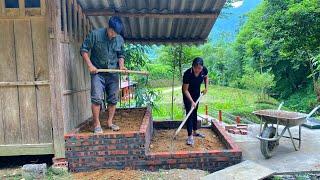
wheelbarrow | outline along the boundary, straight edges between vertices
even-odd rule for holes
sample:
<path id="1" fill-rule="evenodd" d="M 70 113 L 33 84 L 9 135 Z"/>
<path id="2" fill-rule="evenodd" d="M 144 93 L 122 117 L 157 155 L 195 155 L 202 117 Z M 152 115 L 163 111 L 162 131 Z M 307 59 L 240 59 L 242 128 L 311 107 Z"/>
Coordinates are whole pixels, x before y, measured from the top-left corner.
<path id="1" fill-rule="evenodd" d="M 279 145 L 279 139 L 283 137 L 291 139 L 294 148 L 297 152 L 301 146 L 301 125 L 307 121 L 305 120 L 313 115 L 320 107 L 318 106 L 312 110 L 309 114 L 280 110 L 281 106 L 276 110 L 272 109 L 260 110 L 253 112 L 260 120 L 260 128 L 259 135 L 256 136 L 260 141 L 260 149 L 264 157 L 267 159 L 272 157 L 276 149 Z M 293 137 L 290 128 L 295 126 L 299 126 L 299 137 Z M 279 125 L 285 126 L 279 135 Z M 289 136 L 285 136 L 284 133 L 288 131 Z M 299 144 L 297 146 L 294 140 L 297 140 Z"/>

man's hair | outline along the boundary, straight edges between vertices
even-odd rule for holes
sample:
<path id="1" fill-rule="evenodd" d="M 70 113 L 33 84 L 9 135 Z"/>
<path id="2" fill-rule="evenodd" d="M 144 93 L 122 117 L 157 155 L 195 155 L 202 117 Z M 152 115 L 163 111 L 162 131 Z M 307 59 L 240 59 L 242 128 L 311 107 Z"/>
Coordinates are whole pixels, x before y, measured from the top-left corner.
<path id="1" fill-rule="evenodd" d="M 203 66 L 204 62 L 203 64 L 203 59 L 199 57 L 197 57 L 193 60 L 192 65 L 194 67 L 199 65 Z"/>
<path id="2" fill-rule="evenodd" d="M 123 36 L 123 24 L 121 19 L 119 19 L 121 18 L 117 16 L 113 16 L 109 19 L 108 26 L 109 24 L 109 28 L 111 28 L 118 34 L 122 36 Z"/>

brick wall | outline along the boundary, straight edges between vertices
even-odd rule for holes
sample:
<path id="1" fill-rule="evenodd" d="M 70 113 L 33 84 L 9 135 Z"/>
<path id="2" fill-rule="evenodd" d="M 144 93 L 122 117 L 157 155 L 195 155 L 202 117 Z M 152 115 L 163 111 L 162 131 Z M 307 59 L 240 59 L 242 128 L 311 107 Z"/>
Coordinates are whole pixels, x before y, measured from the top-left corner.
<path id="1" fill-rule="evenodd" d="M 218 135 L 221 141 L 225 144 L 228 149 L 224 150 L 200 151 L 189 152 L 187 151 L 183 151 L 172 153 L 167 152 L 159 153 L 153 153 L 149 152 L 149 147 L 153 132 L 153 128 L 159 129 L 164 128 L 174 128 L 178 127 L 180 122 L 153 122 L 150 109 L 145 109 L 146 111 L 139 131 L 134 131 L 122 133 L 115 132 L 111 133 L 105 133 L 100 135 L 86 134 L 80 134 L 75 131 L 65 135 L 66 158 L 69 165 L 69 170 L 73 172 L 97 170 L 103 168 L 126 169 L 144 169 L 151 170 L 177 168 L 190 168 L 201 169 L 211 171 L 216 171 L 237 163 L 241 161 L 242 154 L 238 147 L 233 142 L 229 136 L 225 132 L 217 123 L 214 123 L 212 127 L 213 131 Z"/>

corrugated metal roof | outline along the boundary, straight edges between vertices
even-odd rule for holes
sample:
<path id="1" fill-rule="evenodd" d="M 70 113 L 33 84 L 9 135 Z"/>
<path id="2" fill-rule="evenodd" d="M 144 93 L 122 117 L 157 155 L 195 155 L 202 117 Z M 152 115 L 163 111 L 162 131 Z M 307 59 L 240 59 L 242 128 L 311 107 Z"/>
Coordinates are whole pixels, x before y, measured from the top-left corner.
<path id="1" fill-rule="evenodd" d="M 149 43 L 162 43 L 171 42 L 198 43 L 206 40 L 226 0 L 78 0 L 78 2 L 83 9 L 83 12 L 105 10 L 112 12 L 123 13 L 139 13 L 176 14 L 181 14 L 188 15 L 188 17 L 179 18 L 169 17 L 168 16 L 162 17 L 131 16 L 121 16 L 121 18 L 124 23 L 124 37 L 127 41 Z M 94 28 L 102 27 L 106 27 L 110 16 L 88 16 Z M 203 14 L 214 14 L 217 16 L 212 16 L 208 18 L 197 18 L 197 16 L 192 16 L 196 13 Z"/>

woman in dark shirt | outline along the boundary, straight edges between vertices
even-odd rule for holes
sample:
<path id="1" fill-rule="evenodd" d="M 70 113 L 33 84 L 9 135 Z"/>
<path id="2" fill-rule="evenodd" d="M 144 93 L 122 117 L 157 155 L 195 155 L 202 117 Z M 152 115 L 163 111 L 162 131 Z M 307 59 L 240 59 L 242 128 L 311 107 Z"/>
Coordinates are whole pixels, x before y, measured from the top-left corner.
<path id="1" fill-rule="evenodd" d="M 191 109 L 191 107 L 195 107 L 194 111 L 191 114 L 187 120 L 186 125 L 187 123 L 187 131 L 188 133 L 187 144 L 192 146 L 194 145 L 194 141 L 193 136 L 196 136 L 204 138 L 204 135 L 197 132 L 197 111 L 198 107 L 195 103 L 200 96 L 200 91 L 201 85 L 204 80 L 205 84 L 205 89 L 201 92 L 206 95 L 208 88 L 208 71 L 206 67 L 204 67 L 203 63 L 203 59 L 199 57 L 198 57 L 193 60 L 192 67 L 185 71 L 183 77 L 183 84 L 182 88 L 183 100 L 186 111 L 186 115 Z"/>

